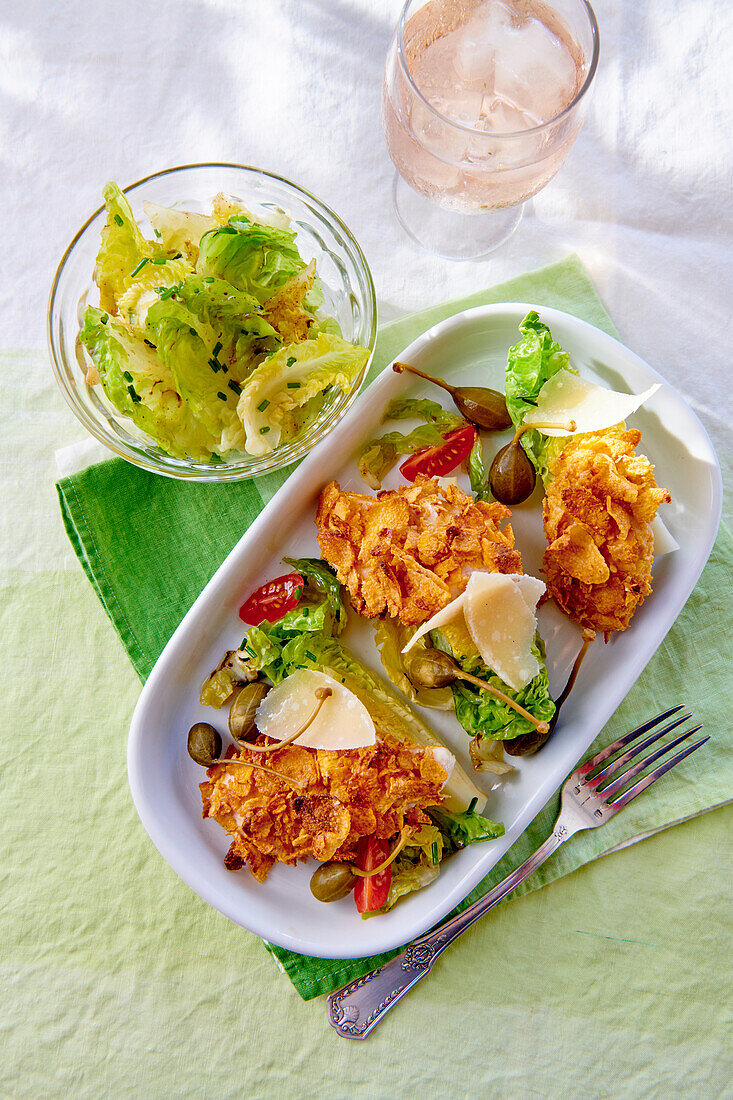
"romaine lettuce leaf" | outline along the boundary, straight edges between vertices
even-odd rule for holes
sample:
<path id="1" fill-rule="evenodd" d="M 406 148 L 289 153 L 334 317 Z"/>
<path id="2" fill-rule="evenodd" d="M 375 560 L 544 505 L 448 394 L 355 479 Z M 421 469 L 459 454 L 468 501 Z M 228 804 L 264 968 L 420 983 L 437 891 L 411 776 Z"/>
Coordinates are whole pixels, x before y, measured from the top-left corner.
<path id="1" fill-rule="evenodd" d="M 302 410 L 313 412 L 313 399 L 321 400 L 326 389 L 335 386 L 346 392 L 366 363 L 369 353 L 367 349 L 353 345 L 336 336 L 321 333 L 315 338 L 282 348 L 256 367 L 244 384 L 238 407 L 238 413 L 246 431 L 246 449 L 249 454 L 260 455 L 269 453 L 285 439 L 293 438 L 302 425 Z"/>
<path id="2" fill-rule="evenodd" d="M 295 245 L 295 232 L 254 223 L 245 216 L 233 216 L 229 223 L 204 234 L 200 241 L 196 269 L 198 274 L 223 278 L 237 288 L 255 296 L 261 304 L 305 266 Z"/>
<path id="3" fill-rule="evenodd" d="M 442 833 L 445 847 L 451 852 L 473 843 L 494 839 L 504 835 L 505 829 L 503 824 L 494 822 L 471 809 L 461 812 L 450 812 L 441 807 L 432 807 L 427 811 Z"/>
<path id="4" fill-rule="evenodd" d="M 110 182 L 105 185 L 103 190 L 107 219 L 101 233 L 101 244 L 97 257 L 95 272 L 95 279 L 99 288 L 101 309 L 115 314 L 117 301 L 130 284 L 131 273 L 143 259 L 165 257 L 165 251 L 159 243 L 148 240 L 141 232 L 134 218 L 129 202 L 117 184 Z"/>
<path id="5" fill-rule="evenodd" d="M 540 672 L 519 692 L 514 691 L 495 673 L 484 665 L 474 646 L 466 652 L 461 652 L 460 634 L 452 635 L 456 650 L 448 643 L 446 635 L 449 627 L 431 632 L 431 639 L 435 645 L 455 658 L 464 670 L 484 680 L 516 701 L 538 719 L 549 722 L 555 711 L 555 704 L 550 694 L 546 667 L 544 644 L 537 634 L 531 649 L 540 664 Z M 498 698 L 464 681 L 455 681 L 452 686 L 456 716 L 470 737 L 482 736 L 496 740 L 510 739 L 532 730 L 532 724 Z"/>
<path id="6" fill-rule="evenodd" d="M 346 609 L 341 598 L 341 586 L 336 576 L 329 565 L 321 559 L 301 558 L 283 558 L 284 562 L 305 579 L 304 598 L 314 603 L 323 603 L 330 611 L 330 620 L 328 624 L 328 634 L 339 635 L 347 623 Z"/>
<path id="7" fill-rule="evenodd" d="M 192 269 L 187 260 L 179 257 L 174 259 L 168 259 L 163 263 L 146 263 L 143 267 L 137 266 L 136 274 L 132 276 L 126 289 L 120 296 L 117 303 L 118 315 L 132 327 L 143 330 L 148 308 L 160 299 L 157 290 L 167 290 L 179 284 Z"/>
<path id="8" fill-rule="evenodd" d="M 211 348 L 207 345 L 211 337 L 206 326 L 200 323 L 186 307 L 170 299 L 160 300 L 148 308 L 146 316 L 146 329 L 150 340 L 156 346 L 160 360 L 169 369 L 178 392 L 194 414 L 219 441 L 225 428 L 231 431 L 230 446 L 241 450 L 244 445 L 244 434 L 236 412 L 240 386 L 219 366 L 212 365 Z"/>
<path id="9" fill-rule="evenodd" d="M 493 499 L 488 480 L 488 473 L 484 464 L 481 439 L 478 433 L 470 453 L 468 463 L 468 471 L 471 489 L 478 501 L 489 501 Z"/>
<path id="10" fill-rule="evenodd" d="M 307 310 L 305 305 L 306 299 L 315 282 L 315 260 L 298 272 L 273 295 L 264 302 L 262 307 L 264 316 L 277 330 L 283 343 L 288 344 L 296 343 L 308 338 L 313 319 L 312 313 Z"/>
<path id="11" fill-rule="evenodd" d="M 247 378 L 264 354 L 275 350 L 282 344 L 279 334 L 260 312 L 258 303 L 252 296 L 237 290 L 224 280 L 194 274 L 186 277 L 174 291 L 173 300 L 187 308 L 192 315 L 191 323 L 206 345 L 208 362 L 226 366 L 229 378 L 241 383 Z"/>
<path id="12" fill-rule="evenodd" d="M 407 663 L 416 653 L 423 652 L 427 647 L 427 639 L 423 637 L 416 642 L 409 654 L 403 654 L 402 650 L 415 632 L 416 627 L 403 625 L 398 619 L 386 618 L 374 620 L 375 642 L 385 671 L 391 682 L 411 701 L 427 707 L 445 710 L 453 710 L 453 695 L 450 687 L 416 689 L 407 675 Z"/>
<path id="13" fill-rule="evenodd" d="M 515 428 L 520 427 L 528 410 L 535 404 L 540 390 L 547 380 L 560 370 L 565 369 L 577 373 L 569 364 L 569 356 L 552 337 L 550 329 L 540 321 L 537 311 L 530 311 L 519 326 L 523 338 L 509 349 L 506 370 L 506 404 Z M 568 437 L 549 437 L 536 430 L 525 432 L 521 439 L 521 444 L 546 485 L 549 477 L 549 468 L 564 448 Z"/>
<path id="14" fill-rule="evenodd" d="M 216 439 L 195 416 L 179 395 L 170 371 L 159 359 L 154 349 L 147 346 L 141 336 L 132 333 L 102 310 L 89 305 L 85 312 L 81 340 L 92 358 L 107 397 L 120 412 L 130 417 L 137 427 L 152 437 L 171 455 L 182 458 L 186 456 L 206 462 L 211 456 Z"/>
<path id="15" fill-rule="evenodd" d="M 163 245 L 169 252 L 181 252 L 193 266 L 197 260 L 199 241 L 203 235 L 217 226 L 216 218 L 194 212 L 180 210 L 145 201 L 142 206 L 158 237 L 162 240 Z"/>
<path id="16" fill-rule="evenodd" d="M 412 454 L 429 447 L 436 446 L 442 442 L 444 434 L 464 423 L 464 419 L 457 414 L 444 409 L 439 403 L 427 399 L 403 398 L 392 400 L 385 413 L 384 420 L 422 419 L 426 423 L 416 427 L 409 433 L 391 432 L 369 441 L 363 446 L 358 459 L 358 468 L 362 478 L 372 489 L 379 489 L 385 476 L 394 466 L 400 456 Z"/>

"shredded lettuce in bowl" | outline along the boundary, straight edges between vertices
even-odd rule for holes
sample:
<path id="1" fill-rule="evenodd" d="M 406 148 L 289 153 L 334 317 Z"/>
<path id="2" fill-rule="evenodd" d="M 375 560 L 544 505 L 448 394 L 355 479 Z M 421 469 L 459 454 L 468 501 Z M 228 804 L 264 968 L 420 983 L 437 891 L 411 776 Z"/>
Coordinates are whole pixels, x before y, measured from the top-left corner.
<path id="1" fill-rule="evenodd" d="M 369 350 L 343 340 L 337 321 L 323 312 L 324 296 L 313 261 L 308 265 L 298 252 L 295 232 L 283 217 L 276 224 L 257 222 L 238 202 L 217 195 L 211 216 L 145 203 L 155 238 L 146 238 L 137 224 L 126 197 L 115 183 L 104 186 L 106 216 L 95 271 L 101 304 L 85 309 L 80 339 L 89 356 L 87 381 L 101 385 L 110 403 L 171 456 L 205 462 L 224 460 L 234 454 L 266 455 L 295 438 L 316 418 L 334 390 L 348 391 L 368 360 Z"/>

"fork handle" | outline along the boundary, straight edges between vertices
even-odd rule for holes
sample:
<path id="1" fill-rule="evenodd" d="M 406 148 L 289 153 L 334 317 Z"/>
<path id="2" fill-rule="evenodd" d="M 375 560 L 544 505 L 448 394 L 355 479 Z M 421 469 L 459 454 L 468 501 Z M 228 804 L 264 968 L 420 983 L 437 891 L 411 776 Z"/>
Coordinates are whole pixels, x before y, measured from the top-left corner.
<path id="1" fill-rule="evenodd" d="M 462 912 L 440 925 L 430 933 L 413 941 L 405 950 L 383 966 L 351 982 L 328 997 L 327 1008 L 329 1022 L 342 1037 L 359 1040 L 365 1039 L 392 1007 L 430 971 L 436 959 L 448 946 L 485 913 L 494 907 L 541 865 L 571 834 L 564 825 L 557 824 L 552 834 L 530 857 L 485 895 Z"/>

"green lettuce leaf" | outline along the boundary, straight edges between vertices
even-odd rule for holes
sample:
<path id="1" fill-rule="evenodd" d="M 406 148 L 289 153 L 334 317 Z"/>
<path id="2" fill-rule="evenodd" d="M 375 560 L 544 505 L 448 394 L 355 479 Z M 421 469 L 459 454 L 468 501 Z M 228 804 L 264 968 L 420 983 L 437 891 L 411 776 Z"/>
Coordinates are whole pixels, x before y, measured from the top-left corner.
<path id="1" fill-rule="evenodd" d="M 199 241 L 205 233 L 217 227 L 217 221 L 211 216 L 172 208 L 145 201 L 142 206 L 152 225 L 157 237 L 162 240 L 163 245 L 169 252 L 181 252 L 191 264 L 195 264 L 198 254 Z"/>
<path id="2" fill-rule="evenodd" d="M 461 812 L 450 812 L 441 807 L 430 807 L 428 813 L 442 833 L 445 847 L 449 853 L 473 843 L 494 839 L 504 835 L 505 829 L 503 824 L 494 822 L 471 809 Z"/>
<path id="3" fill-rule="evenodd" d="M 339 635 L 347 623 L 346 609 L 341 598 L 341 586 L 330 566 L 321 559 L 301 558 L 283 558 L 284 562 L 305 579 L 304 601 L 308 600 L 313 604 L 323 604 L 331 618 L 323 620 L 328 624 L 328 634 Z M 308 629 L 314 629 L 309 625 Z"/>
<path id="4" fill-rule="evenodd" d="M 532 730 L 533 725 L 501 700 L 477 687 L 458 680 L 452 686 L 456 716 L 471 738 L 478 736 L 498 740 L 510 739 Z M 464 653 L 454 651 L 441 631 L 433 630 L 430 635 L 434 645 L 455 658 L 464 670 L 484 680 L 516 701 L 538 719 L 549 722 L 555 711 L 555 704 L 550 694 L 543 641 L 537 634 L 531 649 L 540 664 L 540 671 L 519 693 L 508 685 L 495 673 L 486 667 L 476 652 Z"/>
<path id="5" fill-rule="evenodd" d="M 147 263 L 142 266 L 138 265 L 128 282 L 128 286 L 117 300 L 117 314 L 132 327 L 143 331 L 147 313 L 150 306 L 159 300 L 159 292 L 169 290 L 179 284 L 192 269 L 188 261 L 181 257 L 167 259 L 162 263 Z"/>
<path id="6" fill-rule="evenodd" d="M 136 426 L 157 441 L 166 452 L 176 457 L 188 456 L 198 461 L 208 461 L 216 440 L 180 397 L 170 371 L 159 359 L 154 348 L 150 348 L 139 335 L 132 333 L 102 310 L 89 305 L 85 312 L 81 340 L 92 358 L 105 393 L 115 407 L 134 422 Z"/>
<path id="7" fill-rule="evenodd" d="M 415 653 L 424 652 L 428 645 L 426 637 L 418 639 L 409 654 L 403 654 L 402 650 L 415 632 L 416 627 L 403 625 L 398 619 L 386 618 L 374 620 L 375 643 L 379 651 L 382 664 L 389 679 L 410 701 L 426 707 L 447 710 L 453 710 L 453 695 L 450 687 L 434 688 L 415 688 L 407 673 L 410 659 L 414 657 Z"/>
<path id="8" fill-rule="evenodd" d="M 255 223 L 245 216 L 235 216 L 230 219 L 229 224 L 205 233 L 200 241 L 196 269 L 198 274 L 223 278 L 237 288 L 254 296 L 261 303 L 270 297 L 300 270 L 306 266 L 300 256 L 295 243 L 295 232 Z"/>
<path id="9" fill-rule="evenodd" d="M 465 423 L 461 416 L 445 409 L 438 403 L 431 400 L 401 397 L 392 401 L 385 412 L 384 420 L 422 419 L 426 423 L 415 428 L 408 435 L 394 431 L 369 441 L 363 446 L 358 458 L 358 468 L 362 478 L 372 489 L 379 489 L 384 478 L 394 466 L 400 456 L 412 454 L 429 447 L 440 445 L 447 432 Z"/>
<path id="10" fill-rule="evenodd" d="M 246 449 L 249 454 L 260 455 L 269 453 L 284 440 L 292 439 L 316 410 L 314 402 L 322 403 L 326 391 L 332 386 L 347 392 L 368 360 L 369 350 L 351 344 L 336 336 L 320 333 L 316 337 L 282 348 L 259 365 L 245 382 L 239 402 L 238 412 L 246 432 Z"/>
<path id="11" fill-rule="evenodd" d="M 491 501 L 492 495 L 488 481 L 488 472 L 484 464 L 481 439 L 478 434 L 469 455 L 468 470 L 471 488 L 478 501 Z"/>
<path id="12" fill-rule="evenodd" d="M 183 305 L 169 298 L 155 303 L 148 308 L 146 316 L 147 335 L 157 349 L 160 360 L 169 370 L 178 392 L 196 417 L 217 440 L 222 440 L 227 431 L 226 448 L 244 449 L 244 432 L 236 414 L 240 388 L 221 368 L 215 369 L 211 362 L 212 352 L 209 342 L 212 338 L 206 326 L 199 323 L 191 312 Z"/>
<path id="13" fill-rule="evenodd" d="M 100 307 L 106 311 L 115 314 L 117 301 L 130 284 L 131 273 L 143 259 L 165 257 L 165 251 L 159 243 L 148 240 L 141 232 L 134 218 L 129 202 L 117 184 L 110 182 L 104 186 L 103 193 L 107 218 L 101 233 L 101 243 L 96 262 L 95 277 L 100 293 Z"/>
<path id="14" fill-rule="evenodd" d="M 565 369 L 578 373 L 569 364 L 569 356 L 552 337 L 550 329 L 540 321 L 537 311 L 530 311 L 519 326 L 523 339 L 509 349 L 506 370 L 506 401 L 508 410 L 515 428 L 520 427 L 527 412 L 536 402 L 540 389 L 558 370 Z M 546 485 L 549 478 L 549 468 L 564 448 L 567 437 L 548 437 L 538 431 L 530 430 L 521 437 L 521 444 Z"/>

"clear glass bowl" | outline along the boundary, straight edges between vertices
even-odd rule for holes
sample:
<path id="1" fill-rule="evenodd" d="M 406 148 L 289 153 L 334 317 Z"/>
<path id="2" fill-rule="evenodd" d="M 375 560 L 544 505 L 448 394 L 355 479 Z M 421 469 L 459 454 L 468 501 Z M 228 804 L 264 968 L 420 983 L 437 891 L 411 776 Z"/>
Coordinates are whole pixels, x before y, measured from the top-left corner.
<path id="1" fill-rule="evenodd" d="M 297 234 L 296 243 L 305 262 L 315 259 L 325 298 L 324 310 L 338 320 L 345 339 L 369 349 L 370 359 L 347 392 L 335 391 L 328 395 L 320 413 L 297 440 L 286 443 L 264 456 L 241 455 L 213 464 L 171 457 L 108 402 L 101 385 L 91 386 L 86 379 L 87 353 L 78 337 L 86 304 L 98 304 L 98 292 L 93 276 L 105 213 L 101 206 L 78 231 L 61 260 L 51 290 L 47 317 L 49 345 L 54 372 L 66 401 L 90 433 L 117 455 L 136 465 L 165 476 L 201 481 L 232 481 L 254 477 L 289 465 L 304 456 L 338 423 L 356 397 L 366 375 L 376 339 L 377 314 L 375 289 L 369 268 L 356 239 L 335 213 L 310 193 L 279 176 L 249 166 L 220 163 L 207 163 L 175 167 L 149 176 L 124 189 L 142 229 L 148 236 L 153 234 L 141 207 L 144 200 L 208 214 L 213 197 L 220 191 L 240 201 L 256 215 L 258 210 L 287 213 Z"/>

